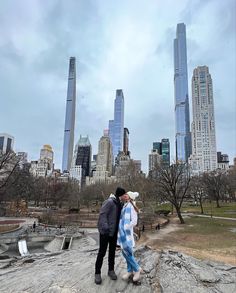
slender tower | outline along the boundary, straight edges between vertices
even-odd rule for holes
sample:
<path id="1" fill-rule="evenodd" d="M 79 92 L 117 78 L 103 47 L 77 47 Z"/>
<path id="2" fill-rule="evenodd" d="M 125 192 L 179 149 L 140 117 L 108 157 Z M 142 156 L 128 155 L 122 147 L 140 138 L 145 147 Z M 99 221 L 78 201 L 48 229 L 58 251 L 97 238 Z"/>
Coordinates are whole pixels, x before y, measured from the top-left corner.
<path id="1" fill-rule="evenodd" d="M 69 68 L 68 87 L 67 91 L 66 112 L 65 120 L 64 137 L 63 151 L 62 166 L 62 172 L 70 170 L 73 152 L 74 138 L 75 113 L 76 101 L 76 61 L 75 57 L 70 57 Z"/>
<path id="2" fill-rule="evenodd" d="M 174 39 L 174 78 L 175 100 L 175 114 L 176 136 L 176 160 L 179 161 L 187 162 L 188 159 L 191 153 L 191 135 L 190 131 L 189 110 L 188 85 L 187 59 L 186 36 L 186 28 L 184 23 L 177 24 L 176 39 Z"/>
<path id="3" fill-rule="evenodd" d="M 118 155 L 119 151 L 123 151 L 124 127 L 124 98 L 122 89 L 117 89 L 116 92 L 116 97 L 114 105 L 114 120 L 109 120 L 109 136 L 111 140 L 112 144 L 113 152 L 113 156 L 114 158 Z"/>

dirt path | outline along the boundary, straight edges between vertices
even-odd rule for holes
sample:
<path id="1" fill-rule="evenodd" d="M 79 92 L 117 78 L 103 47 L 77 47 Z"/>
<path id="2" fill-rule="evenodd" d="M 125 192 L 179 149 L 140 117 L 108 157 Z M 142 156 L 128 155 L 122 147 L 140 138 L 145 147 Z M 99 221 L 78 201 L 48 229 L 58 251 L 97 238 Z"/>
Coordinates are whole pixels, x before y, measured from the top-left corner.
<path id="1" fill-rule="evenodd" d="M 141 238 L 138 242 L 139 245 L 146 245 L 158 250 L 167 249 L 174 250 L 182 252 L 199 259 L 217 261 L 233 265 L 236 265 L 236 247 L 234 252 L 232 248 L 226 249 L 194 249 L 188 246 L 188 237 L 186 234 L 185 240 L 187 241 L 183 241 L 177 233 L 174 232 L 185 229 L 178 222 L 178 218 L 171 218 L 169 224 L 157 231 L 148 231 L 142 234 Z M 199 241 L 198 235 L 192 235 L 191 241 Z"/>

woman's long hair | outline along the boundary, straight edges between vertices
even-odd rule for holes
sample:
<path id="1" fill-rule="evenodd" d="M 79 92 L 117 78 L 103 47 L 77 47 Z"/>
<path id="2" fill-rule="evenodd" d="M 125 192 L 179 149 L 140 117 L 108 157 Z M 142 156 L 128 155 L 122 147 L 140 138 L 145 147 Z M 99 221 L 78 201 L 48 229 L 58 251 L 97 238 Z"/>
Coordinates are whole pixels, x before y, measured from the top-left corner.
<path id="1" fill-rule="evenodd" d="M 138 208 L 135 204 L 133 200 L 130 198 L 130 202 L 134 208 L 138 215 L 139 212 L 139 209 Z"/>

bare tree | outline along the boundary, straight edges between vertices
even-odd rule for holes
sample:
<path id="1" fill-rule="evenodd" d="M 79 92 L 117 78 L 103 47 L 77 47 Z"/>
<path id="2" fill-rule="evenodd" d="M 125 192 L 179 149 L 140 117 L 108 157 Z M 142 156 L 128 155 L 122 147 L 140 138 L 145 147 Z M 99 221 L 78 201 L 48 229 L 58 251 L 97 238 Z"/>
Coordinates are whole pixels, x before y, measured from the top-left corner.
<path id="1" fill-rule="evenodd" d="M 227 171 L 224 175 L 224 183 L 226 194 L 227 194 L 230 201 L 232 200 L 235 201 L 236 199 L 236 169 L 235 167 Z"/>
<path id="2" fill-rule="evenodd" d="M 225 180 L 224 173 L 220 171 L 211 171 L 213 172 L 205 173 L 203 175 L 203 180 L 205 188 L 206 191 L 211 200 L 215 200 L 216 202 L 216 207 L 220 209 L 220 205 L 219 202 L 221 198 L 222 200 L 222 196 L 224 192 L 224 186 Z"/>
<path id="3" fill-rule="evenodd" d="M 9 179 L 8 180 L 4 187 L 5 199 L 12 201 L 12 200 L 18 202 L 21 200 L 25 200 L 27 203 L 31 198 L 31 197 L 33 190 L 33 177 L 29 172 L 29 170 L 25 169 L 16 168 Z"/>
<path id="4" fill-rule="evenodd" d="M 0 152 L 0 191 L 6 186 L 9 181 L 11 177 L 19 166 L 19 160 L 20 160 L 13 151 L 8 151 L 10 152 L 4 153 Z"/>
<path id="5" fill-rule="evenodd" d="M 155 184 L 156 192 L 160 194 L 161 198 L 170 202 L 175 208 L 179 219 L 181 224 L 184 224 L 184 220 L 181 214 L 181 208 L 183 201 L 186 197 L 190 186 L 191 179 L 188 165 L 186 163 L 182 163 L 176 162 L 178 163 L 173 164 L 168 168 L 161 165 L 160 164 L 156 166 L 156 172 L 157 176 L 155 180 Z"/>
<path id="6" fill-rule="evenodd" d="M 203 206 L 203 202 L 205 195 L 205 191 L 204 187 L 203 180 L 202 176 L 194 176 L 193 178 L 192 176 L 190 187 L 190 195 L 192 195 L 193 196 L 195 201 L 198 202 L 199 202 L 201 210 L 201 214 L 204 214 Z"/>

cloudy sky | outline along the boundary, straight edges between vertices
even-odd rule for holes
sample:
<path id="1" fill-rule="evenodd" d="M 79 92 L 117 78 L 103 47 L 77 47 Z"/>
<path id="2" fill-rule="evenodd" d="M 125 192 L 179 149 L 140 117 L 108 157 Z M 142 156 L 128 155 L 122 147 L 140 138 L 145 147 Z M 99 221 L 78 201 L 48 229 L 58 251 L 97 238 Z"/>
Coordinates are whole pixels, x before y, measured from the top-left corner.
<path id="1" fill-rule="evenodd" d="M 177 23 L 182 22 L 186 23 L 187 35 L 189 90 L 191 116 L 191 78 L 194 67 L 201 65 L 208 65 L 213 80 L 216 126 L 217 150 L 229 154 L 231 162 L 236 154 L 236 10 L 236 0 L 128 0 L 6 0 L 1 0 L 0 11 L 0 81 L 1 85 L 0 106 L 0 132 L 9 133 L 15 137 L 15 151 L 27 151 L 30 160 L 37 160 L 43 143 L 53 145 L 56 167 L 61 168 L 69 56 L 77 57 L 77 98 L 75 144 L 80 134 L 89 136 L 93 149 L 93 153 L 97 153 L 98 141 L 108 124 L 108 120 L 113 118 L 115 89 L 123 89 L 125 100 L 125 126 L 129 128 L 131 156 L 135 159 L 141 159 L 144 171 L 147 171 L 148 157 L 153 141 L 159 141 L 163 138 L 169 138 L 171 143 L 171 158 L 174 159 L 174 139 L 175 135 L 174 114 L 173 61 L 173 43 Z"/>

